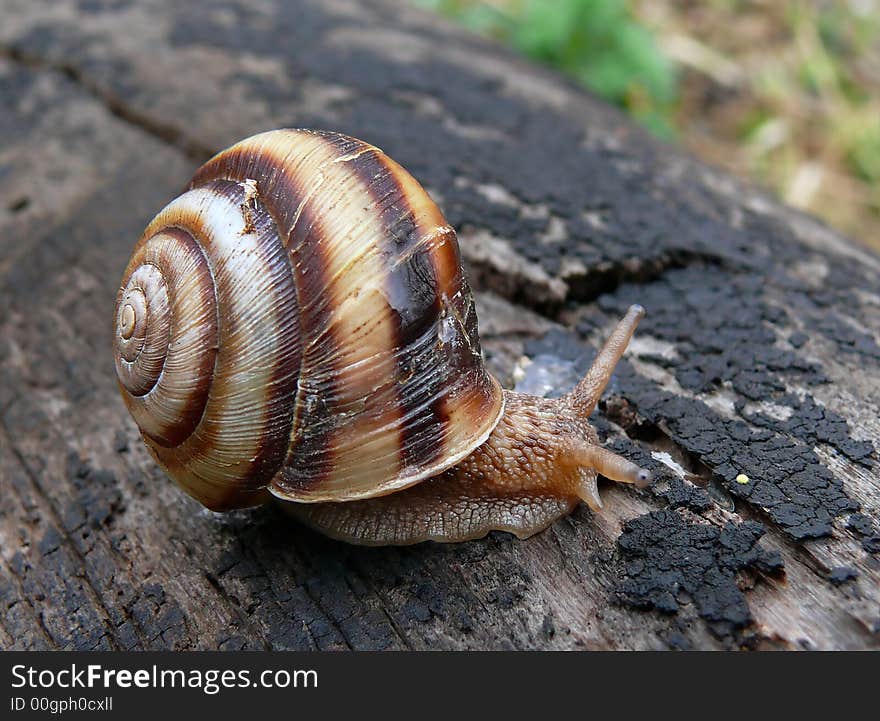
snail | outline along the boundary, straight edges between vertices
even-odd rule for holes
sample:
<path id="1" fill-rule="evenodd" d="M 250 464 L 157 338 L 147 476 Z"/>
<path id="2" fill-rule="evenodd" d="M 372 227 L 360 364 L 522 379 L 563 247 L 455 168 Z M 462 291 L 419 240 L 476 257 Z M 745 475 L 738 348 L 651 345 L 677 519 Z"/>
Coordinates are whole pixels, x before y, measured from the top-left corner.
<path id="1" fill-rule="evenodd" d="M 406 170 L 372 145 L 338 133 L 307 130 L 275 130 L 248 138 L 220 153 L 198 169 L 184 192 L 160 211 L 143 232 L 125 270 L 115 304 L 114 351 L 118 386 L 152 456 L 177 484 L 211 510 L 230 510 L 279 499 L 293 516 L 331 537 L 362 545 L 410 544 L 428 540 L 452 542 L 481 537 L 491 530 L 504 530 L 524 538 L 546 527 L 584 501 L 594 511 L 602 510 L 596 475 L 645 487 L 651 473 L 601 446 L 588 420 L 645 310 L 633 305 L 605 342 L 588 373 L 571 392 L 555 400 L 506 391 L 484 366 L 472 294 L 462 271 L 457 236 L 426 192 Z"/>

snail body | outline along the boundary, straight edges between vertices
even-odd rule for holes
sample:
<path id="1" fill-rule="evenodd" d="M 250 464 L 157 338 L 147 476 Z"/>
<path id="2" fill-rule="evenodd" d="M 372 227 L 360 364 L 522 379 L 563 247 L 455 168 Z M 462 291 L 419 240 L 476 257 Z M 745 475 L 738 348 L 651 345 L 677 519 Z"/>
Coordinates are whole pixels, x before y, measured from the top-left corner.
<path id="1" fill-rule="evenodd" d="M 587 420 L 644 311 L 634 305 L 609 338 L 584 380 L 570 394 L 554 400 L 504 391 L 483 365 L 473 298 L 463 273 L 455 233 L 425 191 L 401 166 L 367 143 L 336 133 L 280 129 L 249 138 L 218 154 L 198 170 L 185 191 L 157 214 L 137 242 L 117 295 L 114 337 L 115 364 L 121 393 L 153 457 L 184 490 L 214 511 L 250 506 L 276 498 L 295 516 L 330 536 L 356 543 L 377 545 L 470 539 L 500 528 L 527 537 L 571 510 L 581 499 L 598 511 L 597 473 L 619 481 L 646 484 L 651 474 L 602 448 Z"/>

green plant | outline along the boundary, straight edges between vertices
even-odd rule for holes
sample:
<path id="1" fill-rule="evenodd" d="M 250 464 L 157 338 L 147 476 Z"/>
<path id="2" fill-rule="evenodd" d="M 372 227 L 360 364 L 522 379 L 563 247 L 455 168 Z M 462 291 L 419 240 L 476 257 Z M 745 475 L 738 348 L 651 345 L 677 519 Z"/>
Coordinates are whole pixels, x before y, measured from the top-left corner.
<path id="1" fill-rule="evenodd" d="M 627 0 L 518 0 L 492 4 L 477 0 L 418 0 L 419 4 L 432 8 L 460 22 L 471 29 L 511 45 L 532 58 L 568 74 L 602 97 L 628 110 L 656 133 L 666 137 L 673 136 L 672 114 L 677 96 L 677 79 L 673 66 L 658 48 L 650 31 L 636 20 Z"/>

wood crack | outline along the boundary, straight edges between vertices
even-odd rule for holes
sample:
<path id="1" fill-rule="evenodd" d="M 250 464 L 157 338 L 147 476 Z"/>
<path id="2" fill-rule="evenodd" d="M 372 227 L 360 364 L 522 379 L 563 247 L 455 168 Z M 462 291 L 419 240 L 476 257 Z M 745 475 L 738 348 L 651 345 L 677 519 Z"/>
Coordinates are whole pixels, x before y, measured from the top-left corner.
<path id="1" fill-rule="evenodd" d="M 194 162 L 201 164 L 216 154 L 217 150 L 182 131 L 181 129 L 134 108 L 110 91 L 89 78 L 77 67 L 70 63 L 52 61 L 7 45 L 0 45 L 0 57 L 32 70 L 59 73 L 98 102 L 112 115 L 126 124 L 135 128 L 161 142 L 177 149 Z"/>

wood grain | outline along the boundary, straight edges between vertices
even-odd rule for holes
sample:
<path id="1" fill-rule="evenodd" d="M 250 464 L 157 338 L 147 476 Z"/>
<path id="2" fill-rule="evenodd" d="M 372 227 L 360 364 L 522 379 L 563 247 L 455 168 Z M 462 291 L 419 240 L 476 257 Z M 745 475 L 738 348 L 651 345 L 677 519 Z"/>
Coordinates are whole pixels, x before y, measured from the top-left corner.
<path id="1" fill-rule="evenodd" d="M 5 3 L 0 20 L 0 479 L 0 647 L 81 649 L 876 648 L 880 645 L 880 485 L 876 454 L 880 437 L 880 259 L 850 240 L 648 137 L 613 110 L 553 75 L 400 2 L 211 2 L 199 7 L 169 2 L 17 2 Z M 489 365 L 506 386 L 544 364 L 561 393 L 629 302 L 641 302 L 649 312 L 596 420 L 615 448 L 641 456 L 661 478 L 650 492 L 604 484 L 605 511 L 600 517 L 583 508 L 526 542 L 501 534 L 459 545 L 361 550 L 321 538 L 271 508 L 221 515 L 208 512 L 176 490 L 149 458 L 116 390 L 110 339 L 116 285 L 140 231 L 210 154 L 254 132 L 282 126 L 320 127 L 353 134 L 381 147 L 426 185 L 460 235 L 466 270 L 477 295 L 481 334 Z"/>

